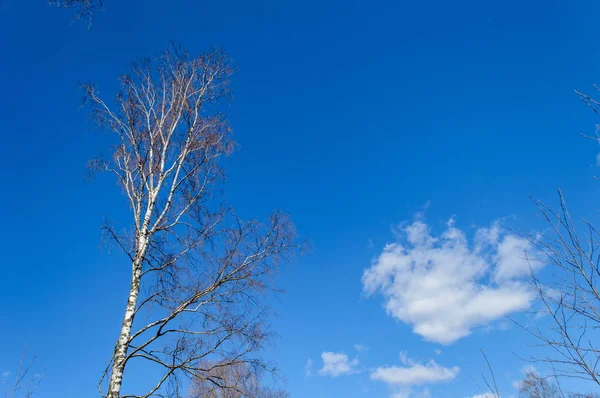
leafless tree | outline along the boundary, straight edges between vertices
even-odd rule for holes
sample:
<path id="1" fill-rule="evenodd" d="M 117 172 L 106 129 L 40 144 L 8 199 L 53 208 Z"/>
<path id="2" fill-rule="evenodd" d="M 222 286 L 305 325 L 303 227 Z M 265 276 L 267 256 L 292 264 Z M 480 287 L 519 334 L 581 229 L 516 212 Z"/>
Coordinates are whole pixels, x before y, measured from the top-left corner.
<path id="1" fill-rule="evenodd" d="M 131 266 L 131 282 L 120 332 L 112 357 L 99 385 L 100 394 L 109 398 L 166 396 L 170 394 L 179 397 L 183 380 L 201 378 L 221 367 L 244 364 L 270 372 L 275 369 L 257 355 L 272 333 L 266 321 L 270 312 L 264 293 L 273 291 L 272 278 L 280 261 L 292 255 L 298 247 L 293 226 L 285 214 L 276 211 L 264 222 L 241 220 L 219 195 L 223 174 L 219 160 L 234 149 L 230 128 L 219 108 L 221 103 L 230 98 L 229 80 L 233 70 L 231 61 L 220 51 L 213 51 L 194 58 L 173 45 L 169 50 L 156 57 L 136 63 L 121 80 L 121 88 L 113 107 L 100 98 L 94 85 L 84 84 L 87 99 L 91 105 L 93 118 L 101 128 L 115 134 L 118 140 L 111 157 L 97 159 L 90 164 L 93 170 L 110 172 L 115 176 L 128 201 L 132 217 L 130 230 L 121 231 L 109 224 L 103 227 L 108 237 L 126 254 Z M 162 373 L 146 391 L 121 393 L 124 370 L 138 360 L 153 366 Z"/>
<path id="2" fill-rule="evenodd" d="M 559 190 L 559 209 L 554 210 L 542 202 L 534 200 L 541 216 L 548 224 L 550 232 L 540 235 L 528 234 L 528 238 L 535 244 L 542 254 L 541 258 L 534 261 L 544 261 L 550 265 L 550 275 L 542 278 L 532 274 L 531 283 L 541 306 L 544 317 L 533 326 L 527 328 L 537 339 L 540 345 L 549 349 L 544 356 L 532 359 L 551 366 L 559 377 L 572 377 L 586 379 L 600 385 L 600 349 L 598 342 L 600 327 L 600 252 L 598 231 L 591 223 L 584 219 L 575 223 L 569 213 L 563 193 Z M 599 103 L 587 96 L 577 92 L 583 102 L 599 114 Z M 593 139 L 600 143 L 598 136 Z"/>
<path id="3" fill-rule="evenodd" d="M 44 376 L 45 371 L 41 373 L 33 373 L 33 368 L 38 356 L 34 356 L 31 360 L 27 360 L 27 354 L 26 356 L 27 347 L 25 347 L 19 363 L 19 367 L 14 377 L 9 373 L 5 378 L 13 378 L 13 382 L 9 384 L 6 380 L 1 380 L 5 388 L 4 398 L 31 398 L 34 394 Z"/>
<path id="4" fill-rule="evenodd" d="M 540 214 L 549 226 L 550 232 L 543 235 L 528 235 L 529 239 L 535 244 L 542 254 L 541 258 L 535 261 L 546 261 L 550 266 L 550 275 L 543 279 L 532 273 L 531 284 L 542 307 L 541 312 L 544 316 L 534 326 L 527 328 L 537 339 L 540 345 L 549 349 L 545 356 L 533 359 L 551 366 L 559 377 L 573 377 L 591 380 L 600 385 L 600 375 L 598 365 L 600 361 L 600 352 L 597 346 L 597 332 L 600 326 L 600 293 L 598 283 L 600 259 L 598 232 L 588 221 L 582 219 L 581 226 L 586 229 L 586 235 L 580 235 L 570 215 L 564 197 L 559 190 L 560 209 L 556 211 L 539 201 L 535 201 Z"/>
<path id="5" fill-rule="evenodd" d="M 218 367 L 206 374 L 201 378 L 196 378 L 193 382 L 189 398 L 288 398 L 289 394 L 286 391 L 262 385 L 260 381 L 260 374 L 246 364 L 234 364 L 234 365 Z"/>
<path id="6" fill-rule="evenodd" d="M 564 396 L 557 386 L 546 379 L 548 378 L 540 377 L 536 372 L 527 372 L 525 378 L 519 384 L 519 397 L 524 398 L 564 398 Z"/>
<path id="7" fill-rule="evenodd" d="M 596 393 L 583 393 L 571 392 L 567 393 L 563 392 L 556 376 L 543 377 L 534 371 L 529 371 L 523 380 L 519 382 L 519 398 L 599 398 L 600 396 Z"/>

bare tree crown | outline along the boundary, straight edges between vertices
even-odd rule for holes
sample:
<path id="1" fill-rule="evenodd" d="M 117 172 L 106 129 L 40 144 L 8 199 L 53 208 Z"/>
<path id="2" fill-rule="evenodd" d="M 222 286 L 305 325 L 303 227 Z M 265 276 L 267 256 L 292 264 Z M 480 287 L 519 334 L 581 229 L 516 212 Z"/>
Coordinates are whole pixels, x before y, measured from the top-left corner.
<path id="1" fill-rule="evenodd" d="M 220 103 L 230 98 L 229 82 L 233 69 L 231 61 L 219 50 L 193 58 L 177 47 L 173 47 L 160 56 L 134 64 L 130 73 L 121 78 L 121 89 L 112 108 L 101 98 L 93 85 L 85 85 L 86 96 L 92 105 L 94 120 L 104 129 L 115 133 L 119 141 L 110 157 L 92 161 L 92 169 L 114 173 L 129 203 L 132 216 L 132 231 L 124 234 L 108 224 L 105 231 L 127 255 L 131 263 L 131 285 L 120 334 L 110 363 L 103 377 L 107 382 L 106 391 L 99 385 L 102 395 L 110 398 L 164 396 L 167 389 L 177 397 L 184 378 L 203 379 L 219 368 L 241 363 L 270 372 L 273 367 L 255 355 L 272 333 L 265 321 L 269 311 L 262 293 L 272 289 L 272 277 L 279 261 L 296 248 L 294 227 L 285 214 L 275 211 L 266 222 L 242 221 L 221 199 L 217 189 L 223 175 L 218 159 L 232 152 L 234 145 L 226 118 L 218 110 Z M 163 374 L 146 392 L 121 395 L 124 370 L 131 362 L 142 360 L 162 370 Z M 146 315 L 142 322 L 133 322 L 142 311 Z"/>
<path id="2" fill-rule="evenodd" d="M 216 51 L 193 59 L 178 49 L 172 49 L 162 56 L 134 64 L 131 73 L 121 77 L 121 90 L 116 98 L 117 109 L 113 110 L 98 96 L 94 85 L 84 85 L 87 99 L 94 105 L 93 116 L 101 127 L 117 133 L 121 143 L 115 146 L 112 159 L 98 159 L 91 164 L 95 170 L 105 170 L 114 173 L 128 197 L 133 214 L 136 230 L 152 233 L 182 224 L 185 217 L 201 216 L 195 212 L 202 209 L 216 181 L 222 174 L 217 161 L 219 157 L 231 153 L 234 145 L 230 136 L 231 130 L 223 115 L 217 112 L 210 113 L 211 107 L 229 96 L 228 82 L 232 72 L 231 63 L 223 53 Z"/>
<path id="3" fill-rule="evenodd" d="M 531 284 L 541 305 L 544 315 L 537 325 L 526 328 L 536 338 L 540 345 L 548 349 L 544 355 L 532 359 L 549 365 L 557 376 L 586 379 L 600 386 L 600 349 L 598 345 L 600 322 L 600 233 L 589 221 L 574 222 L 568 210 L 566 202 L 561 191 L 559 190 L 560 209 L 554 210 L 540 201 L 534 201 L 542 218 L 548 223 L 549 233 L 527 236 L 537 247 L 543 255 L 541 259 L 549 265 L 550 273 L 548 277 L 531 276 Z M 588 96 L 576 91 L 582 101 L 590 107 L 595 113 L 600 114 L 600 103 Z M 599 137 L 587 137 L 599 142 Z"/>
<path id="4" fill-rule="evenodd" d="M 598 282 L 600 260 L 598 242 L 598 233 L 592 225 L 584 220 L 581 226 L 587 229 L 588 235 L 580 235 L 569 213 L 562 193 L 559 190 L 560 210 L 556 212 L 541 202 L 536 202 L 541 215 L 552 229 L 550 234 L 534 236 L 530 235 L 530 239 L 544 255 L 544 259 L 551 267 L 552 277 L 543 279 L 532 274 L 531 283 L 544 312 L 549 318 L 541 318 L 540 322 L 550 321 L 549 327 L 534 326 L 528 329 L 538 340 L 540 345 L 551 349 L 548 354 L 535 360 L 549 365 L 560 376 L 588 379 L 600 385 L 600 352 L 597 345 L 597 330 L 600 325 L 600 296 Z"/>

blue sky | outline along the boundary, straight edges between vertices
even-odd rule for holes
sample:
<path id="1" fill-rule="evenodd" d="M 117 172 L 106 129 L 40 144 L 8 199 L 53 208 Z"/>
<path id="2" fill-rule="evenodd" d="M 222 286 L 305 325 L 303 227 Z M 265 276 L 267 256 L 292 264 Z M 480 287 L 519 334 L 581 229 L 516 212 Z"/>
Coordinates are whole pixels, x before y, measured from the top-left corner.
<path id="1" fill-rule="evenodd" d="M 240 68 L 234 79 L 234 100 L 228 114 L 241 149 L 228 159 L 227 198 L 243 216 L 262 216 L 279 207 L 291 214 L 301 235 L 311 238 L 313 252 L 282 271 L 278 284 L 288 292 L 275 303 L 280 315 L 273 323 L 281 338 L 269 354 L 277 360 L 292 397 L 387 397 L 398 394 L 469 397 L 481 392 L 470 378 L 478 378 L 485 365 L 479 348 L 491 359 L 501 388 L 510 395 L 524 365 L 513 353 L 529 354 L 527 335 L 497 314 L 499 308 L 478 296 L 452 306 L 442 295 L 447 285 L 431 290 L 447 305 L 443 316 L 410 312 L 422 292 L 418 278 L 444 276 L 457 252 L 467 253 L 468 264 L 488 270 L 485 279 L 467 278 L 459 286 L 494 286 L 506 289 L 495 303 L 523 320 L 518 273 L 502 279 L 510 264 L 477 255 L 475 237 L 486 235 L 489 254 L 510 253 L 511 229 L 539 230 L 543 228 L 527 195 L 553 203 L 557 187 L 563 189 L 572 209 L 594 221 L 598 147 L 577 134 L 594 134 L 597 119 L 573 93 L 574 88 L 590 92 L 600 75 L 596 28 L 600 5 L 593 1 L 416 2 L 370 1 L 255 1 L 111 0 L 88 31 L 84 22 L 69 26 L 71 14 L 31 0 L 7 0 L 0 7 L 0 113 L 2 138 L 0 161 L 2 223 L 0 245 L 4 257 L 0 265 L 0 373 L 13 372 L 24 343 L 48 368 L 39 397 L 78 397 L 96 394 L 96 384 L 117 336 L 130 270 L 124 258 L 101 246 L 99 227 L 106 218 L 117 219 L 125 214 L 126 202 L 109 178 L 85 181 L 85 161 L 107 150 L 108 137 L 89 129 L 76 83 L 93 80 L 107 96 L 116 91 L 117 79 L 133 59 L 154 54 L 176 39 L 193 55 L 215 46 L 223 48 Z M 438 260 L 440 274 L 403 274 L 404 282 L 390 286 L 382 254 L 401 259 L 431 254 L 426 239 L 463 231 L 469 244 L 453 242 Z M 393 367 L 409 370 L 420 366 L 438 378 L 399 383 Z M 484 307 L 465 315 L 464 306 L 481 298 Z M 449 330 L 433 331 L 428 326 L 449 324 L 455 322 Z M 365 283 L 365 271 L 374 277 Z"/>

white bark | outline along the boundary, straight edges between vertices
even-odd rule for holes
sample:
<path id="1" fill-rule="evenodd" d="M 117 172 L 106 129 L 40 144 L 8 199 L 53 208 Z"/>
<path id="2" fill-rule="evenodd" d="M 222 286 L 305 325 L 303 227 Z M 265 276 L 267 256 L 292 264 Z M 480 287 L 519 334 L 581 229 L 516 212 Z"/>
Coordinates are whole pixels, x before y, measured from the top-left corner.
<path id="1" fill-rule="evenodd" d="M 132 264 L 132 277 L 130 290 L 120 333 L 116 346 L 114 356 L 114 360 L 108 387 L 108 394 L 107 398 L 119 398 L 122 384 L 123 376 L 131 334 L 132 327 L 139 296 L 143 260 L 147 249 L 148 240 L 147 242 L 146 231 L 138 237 L 138 248 L 134 262 Z"/>

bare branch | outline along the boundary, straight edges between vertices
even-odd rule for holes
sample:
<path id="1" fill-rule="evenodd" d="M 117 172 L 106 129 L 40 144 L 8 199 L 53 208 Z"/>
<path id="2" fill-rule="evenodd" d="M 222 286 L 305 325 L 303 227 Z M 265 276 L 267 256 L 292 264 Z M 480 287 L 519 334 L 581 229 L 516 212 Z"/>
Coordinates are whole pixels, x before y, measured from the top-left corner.
<path id="1" fill-rule="evenodd" d="M 551 277 L 544 281 L 532 273 L 530 283 L 544 312 L 548 316 L 541 319 L 551 321 L 550 327 L 545 329 L 535 326 L 526 329 L 539 341 L 540 346 L 549 348 L 553 354 L 531 360 L 551 365 L 559 377 L 572 377 L 586 379 L 600 385 L 600 375 L 598 365 L 600 361 L 600 351 L 594 344 L 596 331 L 600 326 L 600 295 L 597 283 L 599 274 L 598 265 L 600 261 L 598 246 L 598 233 L 592 225 L 582 219 L 582 225 L 586 227 L 588 233 L 585 239 L 580 238 L 569 212 L 562 192 L 559 191 L 560 211 L 555 211 L 539 201 L 534 201 L 542 218 L 550 225 L 551 235 L 527 235 L 530 240 L 545 255 L 546 261 L 553 267 Z"/>
<path id="2" fill-rule="evenodd" d="M 37 359 L 37 355 L 32 358 L 31 360 L 27 361 L 27 346 L 25 346 L 20 360 L 18 369 L 14 377 L 14 382 L 9 386 L 5 380 L 2 381 L 5 387 L 5 398 L 30 398 L 33 396 L 45 374 L 45 368 L 42 373 L 37 373 L 33 374 L 33 367 Z M 10 373 L 7 377 L 11 377 Z"/>
<path id="3" fill-rule="evenodd" d="M 103 0 L 48 0 L 49 5 L 61 8 L 73 9 L 75 12 L 72 22 L 74 22 L 81 18 L 86 19 L 88 23 L 88 26 L 91 26 L 92 18 L 93 14 L 98 11 L 102 11 L 104 9 L 103 4 Z"/>

